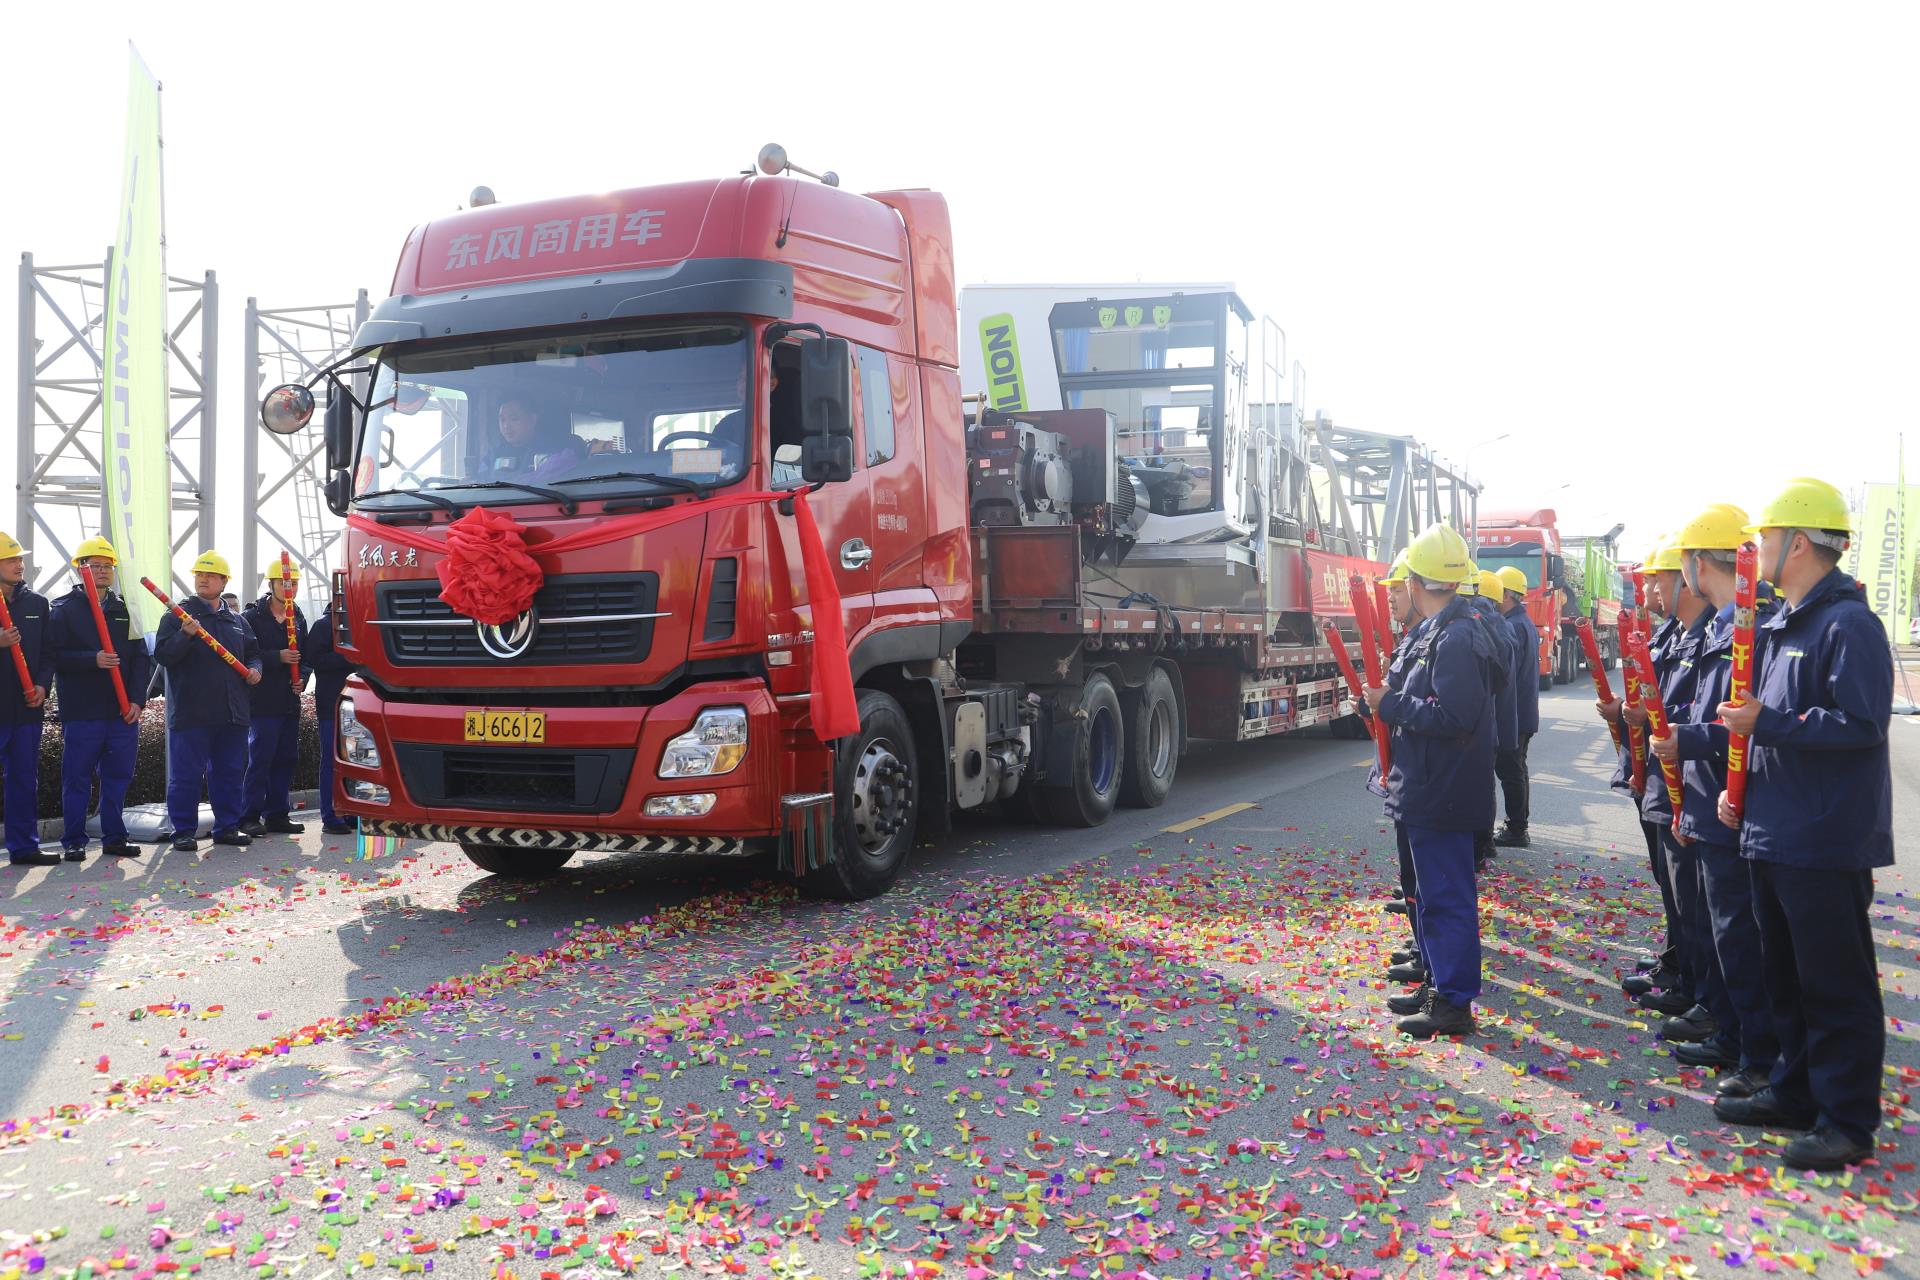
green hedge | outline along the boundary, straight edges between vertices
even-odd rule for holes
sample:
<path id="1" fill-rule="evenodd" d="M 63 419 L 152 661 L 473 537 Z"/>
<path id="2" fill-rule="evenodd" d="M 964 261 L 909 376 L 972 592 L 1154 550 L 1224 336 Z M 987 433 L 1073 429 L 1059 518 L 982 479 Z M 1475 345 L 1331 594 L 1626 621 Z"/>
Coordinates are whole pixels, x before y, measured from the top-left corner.
<path id="1" fill-rule="evenodd" d="M 146 702 L 139 726 L 139 745 L 134 775 L 127 800 L 129 805 L 159 802 L 165 800 L 166 770 L 165 699 L 155 698 Z M 38 781 L 39 817 L 54 818 L 61 816 L 61 756 L 63 741 L 62 727 L 50 712 L 43 733 Z M 293 790 L 311 789 L 317 786 L 318 732 L 313 710 L 313 698 L 310 692 L 302 697 L 302 719 L 299 756 L 294 771 Z"/>

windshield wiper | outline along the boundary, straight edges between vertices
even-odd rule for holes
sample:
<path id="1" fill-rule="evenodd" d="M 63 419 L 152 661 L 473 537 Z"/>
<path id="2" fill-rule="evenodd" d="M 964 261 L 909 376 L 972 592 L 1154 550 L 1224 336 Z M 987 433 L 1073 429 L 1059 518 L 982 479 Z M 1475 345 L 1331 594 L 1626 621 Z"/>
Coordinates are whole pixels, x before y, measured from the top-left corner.
<path id="1" fill-rule="evenodd" d="M 613 480 L 644 481 L 681 492 L 693 494 L 704 499 L 712 485 L 708 483 L 696 482 L 683 477 L 649 472 L 615 471 L 587 476 L 570 477 L 555 481 L 556 485 L 578 484 Z"/>
<path id="2" fill-rule="evenodd" d="M 451 511 L 457 514 L 463 512 L 464 508 L 457 503 L 443 497 L 415 488 L 390 488 L 361 493 L 354 496 L 352 500 L 356 504 L 372 498 L 392 496 L 403 496 L 415 498 L 436 507 Z"/>
<path id="3" fill-rule="evenodd" d="M 558 503 L 567 516 L 577 515 L 578 508 L 576 500 L 558 489 L 525 483 L 496 480 L 483 481 L 461 481 L 443 487 L 462 489 L 499 489 L 516 490 L 534 495 Z"/>

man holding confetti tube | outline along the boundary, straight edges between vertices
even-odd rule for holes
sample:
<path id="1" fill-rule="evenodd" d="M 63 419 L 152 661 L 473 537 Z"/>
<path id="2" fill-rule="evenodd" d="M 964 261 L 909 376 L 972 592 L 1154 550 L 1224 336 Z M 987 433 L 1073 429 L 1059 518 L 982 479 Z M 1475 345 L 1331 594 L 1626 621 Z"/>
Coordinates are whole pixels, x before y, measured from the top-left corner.
<path id="1" fill-rule="evenodd" d="M 88 842 L 87 821 L 94 780 L 99 782 L 103 854 L 136 858 L 139 850 L 127 837 L 122 808 L 134 774 L 138 751 L 139 723 L 153 667 L 144 639 L 132 634 L 128 605 L 123 596 L 112 590 L 118 555 L 107 538 L 96 536 L 81 542 L 72 561 L 78 574 L 86 576 L 51 608 L 58 713 L 62 726 L 63 857 L 82 862 Z"/>
<path id="2" fill-rule="evenodd" d="M 269 833 L 298 834 L 305 825 L 291 820 L 290 787 L 298 753 L 301 713 L 300 693 L 310 672 L 302 666 L 299 645 L 288 637 L 304 637 L 307 621 L 294 600 L 300 574 L 283 558 L 276 558 L 265 568 L 266 593 L 245 608 L 243 617 L 252 632 L 260 658 L 262 679 L 250 689 L 250 711 L 241 831 L 256 839 Z M 300 688 L 291 682 L 297 672 Z"/>
<path id="3" fill-rule="evenodd" d="M 1414 921 L 1430 976 L 1421 1010 L 1400 1020 L 1398 1029 L 1418 1039 L 1474 1032 L 1472 1007 L 1481 992 L 1481 955 L 1473 852 L 1475 833 L 1492 826 L 1494 720 L 1491 635 L 1457 593 L 1469 565 L 1465 540 L 1449 526 L 1435 525 L 1408 546 L 1409 590 L 1416 615 L 1429 621 L 1395 665 L 1400 686 L 1365 691 L 1370 706 L 1392 730 L 1392 767 L 1387 779 L 1387 817 L 1406 826 L 1415 875 Z"/>
<path id="4" fill-rule="evenodd" d="M 1735 1069 L 1716 1086 L 1719 1096 L 1745 1097 L 1764 1087 L 1779 1052 L 1763 982 L 1763 965 L 1749 873 L 1739 854 L 1737 833 L 1717 821 L 1717 798 L 1725 786 L 1727 736 L 1715 710 L 1729 692 L 1733 634 L 1734 562 L 1748 522 L 1745 510 L 1723 503 L 1700 512 L 1677 533 L 1672 547 L 1680 555 L 1685 588 L 1703 598 L 1709 623 L 1693 653 L 1694 682 L 1689 706 L 1679 714 L 1674 735 L 1652 747 L 1659 760 L 1681 767 L 1684 792 L 1678 830 L 1698 884 L 1697 915 L 1688 922 L 1707 937 L 1705 1004 L 1714 1034 L 1674 1048 L 1675 1059 L 1689 1066 Z"/>
<path id="5" fill-rule="evenodd" d="M 1518 698 L 1516 693 L 1518 645 L 1501 612 L 1502 584 L 1495 573 L 1470 567 L 1469 580 L 1462 583 L 1461 592 L 1489 634 L 1494 653 L 1495 710 L 1496 722 L 1495 755 L 1496 767 L 1502 753 L 1518 750 Z M 1476 872 L 1483 872 L 1495 856 L 1495 834 L 1491 817 L 1486 829 L 1476 834 L 1475 846 Z"/>
<path id="6" fill-rule="evenodd" d="M 227 560 L 215 550 L 202 552 L 191 567 L 195 594 L 179 606 L 186 620 L 170 612 L 158 629 L 154 655 L 167 676 L 168 762 L 167 805 L 174 832 L 173 849 L 185 852 L 197 849 L 199 802 L 204 787 L 214 808 L 213 843 L 244 847 L 252 838 L 239 829 L 250 709 L 249 687 L 262 681 L 258 647 L 251 629 L 220 600 L 231 573 Z M 246 670 L 243 676 L 205 642 L 202 633 L 222 646 Z"/>
<path id="7" fill-rule="evenodd" d="M 1751 737 L 1744 822 L 1718 797 L 1717 818 L 1738 831 L 1751 880 L 1767 990 L 1782 1054 L 1767 1086 L 1744 1098 L 1720 1097 L 1715 1114 L 1725 1122 L 1812 1130 L 1788 1144 L 1783 1159 L 1792 1168 L 1832 1172 L 1869 1158 L 1880 1122 L 1886 1027 L 1870 916 L 1874 869 L 1893 864 L 1889 741 L 1893 671 L 1889 640 L 1858 584 L 1838 566 L 1851 534 L 1845 496 L 1823 480 L 1800 478 L 1790 482 L 1744 531 L 1757 538 L 1759 576 L 1771 582 L 1784 604 L 1757 632 L 1759 651 L 1753 696 L 1739 704 L 1723 702 L 1716 709 L 1727 730 Z"/>
<path id="8" fill-rule="evenodd" d="M 47 600 L 25 584 L 24 549 L 10 534 L 0 533 L 0 648 L 8 653 L 0 662 L 13 670 L 0 673 L 0 770 L 4 770 L 4 829 L 9 861 L 18 866 L 51 865 L 59 863 L 59 855 L 42 852 L 38 837 L 38 766 L 47 691 L 52 681 L 50 610 Z"/>

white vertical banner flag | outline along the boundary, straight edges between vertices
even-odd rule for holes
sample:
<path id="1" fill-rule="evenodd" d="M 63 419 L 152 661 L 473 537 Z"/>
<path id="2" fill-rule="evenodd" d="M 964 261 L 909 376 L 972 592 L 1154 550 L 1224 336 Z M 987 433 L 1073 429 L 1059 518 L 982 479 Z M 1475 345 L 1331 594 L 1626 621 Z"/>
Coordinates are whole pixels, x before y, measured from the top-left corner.
<path id="1" fill-rule="evenodd" d="M 164 253 L 159 85 L 130 45 L 125 146 L 119 216 L 114 229 L 105 300 L 105 370 L 103 382 L 103 533 L 118 551 L 120 588 L 128 603 L 135 631 L 152 635 L 165 609 L 137 584 L 143 575 L 165 587 L 171 578 L 171 482 L 169 456 L 169 369 L 167 287 Z"/>

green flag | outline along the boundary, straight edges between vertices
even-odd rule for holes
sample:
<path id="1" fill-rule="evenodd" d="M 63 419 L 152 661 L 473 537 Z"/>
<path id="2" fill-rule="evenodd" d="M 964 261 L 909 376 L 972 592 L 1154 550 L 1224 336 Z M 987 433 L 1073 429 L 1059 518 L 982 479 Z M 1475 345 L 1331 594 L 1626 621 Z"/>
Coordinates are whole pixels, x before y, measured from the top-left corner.
<path id="1" fill-rule="evenodd" d="M 105 300 L 105 368 L 103 382 L 103 533 L 114 545 L 119 557 L 119 576 L 136 631 L 152 634 L 164 608 L 136 584 L 143 575 L 164 586 L 171 580 L 171 486 L 169 468 L 167 285 L 164 261 L 159 86 L 136 52 L 130 48 L 126 137 L 119 216 L 114 229 Z"/>
<path id="2" fill-rule="evenodd" d="M 1862 515 L 1853 540 L 1861 550 L 1857 576 L 1864 585 L 1868 604 L 1880 618 L 1894 644 L 1905 643 L 1913 609 L 1911 586 L 1914 562 L 1913 538 L 1907 520 L 1920 501 L 1920 487 L 1895 484 L 1868 484 Z"/>

